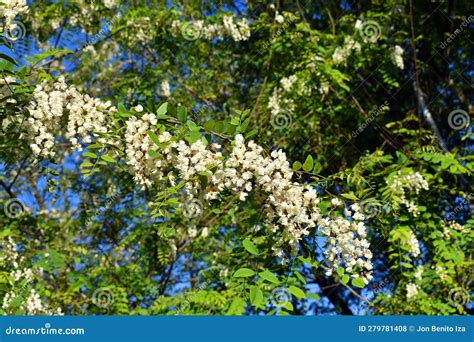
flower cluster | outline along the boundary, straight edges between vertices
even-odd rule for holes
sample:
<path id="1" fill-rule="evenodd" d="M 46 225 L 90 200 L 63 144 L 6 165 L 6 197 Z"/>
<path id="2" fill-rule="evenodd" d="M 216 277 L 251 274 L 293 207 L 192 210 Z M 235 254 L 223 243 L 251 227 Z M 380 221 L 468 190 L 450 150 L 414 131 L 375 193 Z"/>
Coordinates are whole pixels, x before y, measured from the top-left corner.
<path id="1" fill-rule="evenodd" d="M 164 175 L 160 172 L 162 160 L 158 159 L 154 160 L 148 152 L 153 145 L 153 143 L 148 134 L 148 130 L 157 123 L 157 117 L 153 114 L 144 114 L 140 120 L 133 116 L 127 120 L 126 125 L 125 139 L 126 145 L 126 162 L 130 169 L 130 172 L 134 175 L 134 179 L 142 186 L 150 186 L 152 183 L 150 179 L 151 176 L 156 176 L 159 180 Z M 169 134 L 162 134 L 159 138 L 161 143 L 168 142 L 171 136 Z M 143 109 L 141 108 L 134 108 L 139 112 Z"/>
<path id="2" fill-rule="evenodd" d="M 320 224 L 322 233 L 328 237 L 328 245 L 333 247 L 325 250 L 324 253 L 332 266 L 325 274 L 330 275 L 342 264 L 344 264 L 347 272 L 352 272 L 356 269 L 360 270 L 357 275 L 361 276 L 366 284 L 372 279 L 372 254 L 369 248 L 369 243 L 366 238 L 366 228 L 362 221 L 366 218 L 361 212 L 361 208 L 359 204 L 355 203 L 351 205 L 350 210 L 346 208 L 344 212 L 346 219 L 339 217 L 333 220 L 330 220 L 326 218 L 321 220 Z M 334 207 L 339 207 L 344 203 L 338 199 L 333 199 L 331 202 Z"/>
<path id="3" fill-rule="evenodd" d="M 165 79 L 161 83 L 161 92 L 164 97 L 170 97 L 171 95 L 170 86 L 169 81 Z"/>
<path id="4" fill-rule="evenodd" d="M 454 221 L 450 221 L 446 222 L 443 221 L 443 234 L 446 239 L 450 240 L 451 238 L 451 231 L 453 230 L 461 233 L 468 234 L 470 231 L 469 227 L 466 227 Z"/>
<path id="5" fill-rule="evenodd" d="M 62 76 L 58 81 L 51 85 L 45 81 L 35 87 L 33 94 L 33 99 L 28 107 L 30 115 L 27 122 L 26 126 L 31 136 L 32 141 L 30 146 L 34 154 L 39 157 L 52 157 L 56 154 L 53 150 L 54 144 L 54 134 L 60 125 L 63 118 L 67 116 L 66 131 L 65 135 L 73 146 L 80 149 L 80 142 L 90 143 L 93 136 L 98 138 L 101 143 L 114 143 L 98 135 L 108 132 L 108 122 L 112 113 L 116 111 L 115 107 L 111 106 L 111 102 L 105 102 L 87 95 L 83 95 L 73 86 L 68 86 Z"/>
<path id="6" fill-rule="evenodd" d="M 29 9 L 27 5 L 27 0 L 2 0 L 0 7 L 0 18 L 5 18 L 5 25 L 7 28 L 11 28 L 13 21 L 18 14 L 27 13 Z"/>
<path id="7" fill-rule="evenodd" d="M 245 41 L 249 39 L 251 34 L 249 26 L 245 18 L 234 22 L 234 17 L 227 15 L 222 18 L 222 23 L 210 24 L 206 25 L 203 20 L 199 20 L 188 22 L 184 22 L 177 20 L 172 22 L 171 30 L 174 35 L 182 34 L 187 38 L 196 39 L 202 35 L 208 40 L 212 40 L 216 38 L 223 39 L 227 36 L 229 36 L 235 41 Z"/>
<path id="8" fill-rule="evenodd" d="M 25 315 L 63 315 L 59 308 L 55 311 L 49 309 L 42 301 L 40 296 L 34 288 L 28 288 L 34 281 L 34 277 L 42 273 L 42 269 L 38 268 L 34 270 L 27 268 L 21 268 L 20 264 L 24 264 L 25 260 L 24 256 L 19 256 L 16 249 L 16 245 L 10 237 L 3 247 L 1 261 L 10 265 L 11 267 L 11 278 L 14 280 L 10 282 L 11 290 L 5 294 L 2 304 L 2 308 L 8 312 L 11 309 L 17 310 L 16 305 L 12 307 L 12 301 L 22 297 L 24 300 L 20 307 L 23 311 Z M 17 284 L 27 284 L 22 286 Z"/>
<path id="9" fill-rule="evenodd" d="M 275 116 L 281 113 L 283 107 L 289 112 L 293 111 L 294 107 L 294 104 L 292 100 L 284 97 L 284 95 L 292 90 L 297 82 L 298 79 L 296 75 L 292 75 L 288 77 L 283 77 L 280 81 L 280 87 L 276 87 L 273 92 L 269 99 L 268 106 L 271 112 L 271 114 Z"/>
<path id="10" fill-rule="evenodd" d="M 110 8 L 108 9 L 112 9 L 115 8 L 119 6 L 120 2 L 116 0 L 104 0 L 103 2 L 105 7 Z"/>
<path id="11" fill-rule="evenodd" d="M 410 248 L 410 253 L 415 257 L 419 256 L 420 252 L 419 242 L 418 241 L 414 233 L 410 230 L 408 234 L 409 234 L 409 238 L 407 243 Z"/>
<path id="12" fill-rule="evenodd" d="M 332 270 L 344 265 L 349 273 L 354 271 L 368 283 L 371 278 L 372 265 L 370 261 L 372 257 L 366 237 L 365 228 L 359 205 L 352 205 L 353 213 L 346 211 L 356 223 L 342 217 L 323 218 L 317 206 L 320 200 L 314 188 L 308 185 L 299 184 L 292 181 L 293 173 L 284 153 L 280 150 L 272 151 L 271 156 L 264 156 L 263 148 L 252 141 L 245 143 L 243 136 L 237 135 L 227 158 L 223 156 L 218 145 L 212 144 L 209 150 L 201 140 L 189 144 L 182 140 L 172 142 L 172 136 L 166 131 L 160 134 L 153 125 L 156 119 L 153 114 L 144 114 L 141 119 L 133 117 L 128 120 L 126 136 L 127 148 L 127 162 L 133 169 L 136 178 L 142 186 L 152 185 L 152 179 L 163 179 L 164 173 L 173 182 L 178 179 L 185 182 L 185 188 L 188 195 L 188 203 L 193 203 L 192 199 L 199 194 L 208 201 L 216 199 L 221 192 L 229 191 L 236 194 L 241 201 L 245 201 L 251 190 L 257 190 L 265 194 L 264 210 L 272 232 L 283 232 L 274 250 L 278 257 L 282 255 L 281 245 L 287 242 L 294 248 L 304 235 L 308 235 L 311 228 L 319 226 L 328 237 L 328 249 L 326 253 Z M 146 152 L 153 143 L 147 134 L 149 130 L 156 134 L 162 146 L 159 150 L 160 156 L 152 157 Z M 203 193 L 198 177 L 204 173 L 209 175 L 209 186 Z"/>
<path id="13" fill-rule="evenodd" d="M 418 287 L 417 285 L 413 283 L 410 283 L 406 285 L 406 290 L 407 294 L 406 295 L 407 299 L 409 299 L 413 297 L 417 296 L 418 292 Z"/>
<path id="14" fill-rule="evenodd" d="M 360 52 L 361 48 L 360 43 L 356 42 L 355 40 L 348 36 L 346 36 L 344 40 L 344 44 L 341 46 L 336 48 L 334 52 L 333 51 L 332 59 L 335 64 L 340 64 L 346 61 L 350 55 L 353 51 L 358 52 Z"/>
<path id="15" fill-rule="evenodd" d="M 398 45 L 397 45 L 393 48 L 392 53 L 392 55 L 391 56 L 394 63 L 398 68 L 403 70 L 404 68 L 403 54 L 404 52 L 403 48 Z"/>
<path id="16" fill-rule="evenodd" d="M 406 174 L 402 175 L 400 170 L 397 175 L 392 179 L 386 182 L 388 182 L 393 193 L 399 195 L 400 199 L 399 202 L 405 205 L 410 213 L 416 218 L 419 214 L 419 210 L 414 201 L 408 200 L 406 197 L 406 188 L 410 194 L 414 194 L 418 195 L 421 190 L 429 190 L 428 182 L 424 178 L 419 172 L 413 172 Z"/>
<path id="17" fill-rule="evenodd" d="M 116 110 L 110 104 L 81 94 L 73 87 L 69 87 L 61 79 L 53 85 L 42 84 L 37 87 L 30 109 L 29 129 L 34 133 L 35 140 L 31 147 L 36 154 L 53 155 L 53 127 L 58 124 L 66 108 L 68 112 L 66 137 L 75 145 L 80 143 L 77 137 L 81 137 L 81 142 L 90 142 L 94 138 L 105 144 L 111 144 L 125 148 L 126 162 L 137 183 L 144 187 L 151 186 L 154 182 L 169 181 L 172 185 L 182 182 L 189 201 L 199 197 L 207 201 L 215 200 L 224 192 L 234 194 L 243 202 L 253 190 L 262 194 L 263 207 L 271 232 L 282 232 L 274 250 L 277 255 L 282 255 L 282 246 L 286 243 L 295 248 L 302 237 L 309 234 L 310 230 L 319 226 L 328 239 L 326 255 L 332 269 L 342 266 L 361 277 L 368 283 L 372 276 L 371 254 L 359 205 L 353 204 L 350 210 L 344 210 L 345 218 L 338 209 L 331 212 L 326 217 L 322 216 L 318 207 L 320 200 L 314 187 L 307 184 L 300 184 L 292 180 L 293 173 L 284 151 L 274 149 L 268 157 L 263 148 L 252 141 L 246 142 L 241 134 L 237 136 L 224 157 L 220 145 L 199 139 L 192 143 L 178 139 L 157 124 L 157 117 L 153 114 L 143 113 L 143 107 L 139 105 L 132 110 L 135 114 L 127 119 L 123 144 L 106 137 L 103 133 L 113 133 L 112 123 L 106 118 Z M 294 76 L 282 81 L 282 89 L 291 89 L 296 80 Z M 209 179 L 204 189 L 200 179 L 203 175 Z M 337 199 L 337 205 L 344 203 Z"/>

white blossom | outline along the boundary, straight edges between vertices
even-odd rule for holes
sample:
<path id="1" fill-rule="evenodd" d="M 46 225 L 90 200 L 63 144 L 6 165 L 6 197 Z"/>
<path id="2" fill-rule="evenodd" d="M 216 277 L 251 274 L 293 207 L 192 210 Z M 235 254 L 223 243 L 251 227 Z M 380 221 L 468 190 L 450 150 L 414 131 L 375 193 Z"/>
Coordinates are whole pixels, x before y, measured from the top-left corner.
<path id="1" fill-rule="evenodd" d="M 17 15 L 20 15 L 29 11 L 26 0 L 2 0 L 0 7 L 0 18 L 5 18 L 5 27 L 10 28 L 8 29 L 13 29 L 14 27 L 13 21 Z"/>
<path id="2" fill-rule="evenodd" d="M 170 97 L 171 93 L 170 90 L 170 86 L 168 80 L 167 81 L 166 79 L 161 82 L 161 91 L 163 96 L 166 97 Z"/>
<path id="3" fill-rule="evenodd" d="M 40 123 L 31 123 L 30 129 L 39 131 L 31 147 L 37 154 L 54 154 L 53 124 L 57 124 L 64 113 L 64 106 L 69 109 L 67 137 L 73 141 L 78 135 L 88 143 L 94 138 L 102 142 L 120 146 L 124 145 L 126 163 L 136 182 L 144 188 L 167 179 L 172 183 L 183 182 L 183 189 L 189 199 L 185 203 L 199 203 L 197 212 L 190 213 L 190 218 L 199 215 L 202 210 L 200 201 L 213 201 L 223 192 L 232 193 L 241 201 L 245 201 L 252 191 L 261 192 L 262 204 L 270 233 L 280 232 L 274 251 L 277 256 L 283 256 L 283 245 L 288 244 L 294 249 L 302 238 L 310 233 L 311 229 L 319 228 L 327 238 L 325 254 L 331 270 L 343 266 L 348 271 L 363 278 L 366 284 L 372 279 L 372 254 L 369 249 L 363 215 L 358 204 L 352 204 L 352 216 L 345 218 L 335 210 L 323 218 L 318 207 L 319 200 L 315 188 L 308 184 L 301 184 L 292 180 L 293 172 L 284 152 L 280 150 L 271 151 L 270 155 L 266 155 L 264 149 L 253 141 L 245 142 L 243 135 L 238 134 L 225 157 L 219 144 L 206 145 L 201 139 L 191 143 L 178 139 L 166 131 L 159 131 L 157 125 L 158 119 L 154 114 L 144 113 L 142 105 L 135 107 L 136 114 L 128 118 L 125 124 L 124 142 L 110 141 L 94 132 L 109 133 L 113 123 L 105 119 L 106 114 L 117 110 L 108 104 L 81 94 L 73 87 L 68 87 L 61 78 L 51 86 L 45 84 L 39 85 L 35 91 L 34 100 L 30 106 L 33 119 L 42 119 Z M 207 173 L 209 183 L 206 189 L 202 189 L 198 176 Z M 193 228 L 187 232 L 192 237 L 197 236 L 197 231 Z M 159 146 L 150 138 L 151 133 L 157 136 Z M 342 200 L 334 198 L 332 204 L 343 205 Z M 36 139 L 39 134 L 46 135 L 46 143 L 44 138 Z M 291 77 L 286 81 L 294 84 L 295 78 Z M 208 232 L 203 230 L 202 235 L 206 236 Z"/>
<path id="4" fill-rule="evenodd" d="M 403 54 L 404 52 L 403 48 L 398 45 L 397 45 L 393 48 L 392 53 L 392 55 L 391 56 L 393 61 L 398 68 L 403 70 L 404 68 Z"/>
<path id="5" fill-rule="evenodd" d="M 409 299 L 416 296 L 418 293 L 418 286 L 416 284 L 410 283 L 406 285 L 407 297 L 407 299 Z"/>

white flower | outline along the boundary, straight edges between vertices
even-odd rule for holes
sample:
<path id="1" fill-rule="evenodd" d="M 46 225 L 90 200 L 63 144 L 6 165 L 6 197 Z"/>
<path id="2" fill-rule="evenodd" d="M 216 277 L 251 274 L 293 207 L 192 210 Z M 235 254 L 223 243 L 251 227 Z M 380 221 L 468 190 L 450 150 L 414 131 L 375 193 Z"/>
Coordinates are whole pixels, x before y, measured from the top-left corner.
<path id="1" fill-rule="evenodd" d="M 282 24 L 284 21 L 284 17 L 277 11 L 275 15 L 275 21 L 280 24 Z"/>
<path id="2" fill-rule="evenodd" d="M 416 284 L 410 283 L 406 285 L 407 297 L 407 299 L 409 299 L 416 296 L 418 293 L 418 286 Z"/>
<path id="3" fill-rule="evenodd" d="M 411 254 L 415 257 L 419 256 L 420 252 L 420 249 L 418 241 L 415 235 L 412 231 L 409 231 L 409 235 L 408 246 L 409 244 Z"/>
<path id="4" fill-rule="evenodd" d="M 170 97 L 171 93 L 170 90 L 170 86 L 168 80 L 167 81 L 166 79 L 161 82 L 161 87 L 162 93 L 164 97 Z"/>
<path id="5" fill-rule="evenodd" d="M 0 18 L 5 18 L 5 26 L 10 29 L 15 29 L 15 24 L 14 26 L 13 21 L 16 16 L 29 11 L 26 0 L 2 0 L 2 6 L 0 6 Z"/>
<path id="6" fill-rule="evenodd" d="M 397 45 L 393 48 L 392 53 L 392 59 L 395 64 L 398 68 L 403 70 L 404 68 L 403 54 L 404 52 L 403 48 L 398 45 Z"/>
<path id="7" fill-rule="evenodd" d="M 296 75 L 290 75 L 292 76 L 282 78 L 280 81 L 281 84 L 283 89 L 287 92 L 290 90 L 296 81 L 297 79 Z"/>
<path id="8" fill-rule="evenodd" d="M 245 19 L 234 21 L 234 16 L 227 15 L 222 18 L 222 23 L 215 23 L 206 25 L 201 19 L 193 22 L 188 22 L 182 23 L 178 20 L 173 20 L 171 27 L 171 32 L 175 35 L 179 34 L 183 28 L 192 25 L 194 32 L 202 32 L 205 39 L 212 40 L 216 38 L 222 39 L 226 36 L 230 36 L 235 41 L 244 41 L 249 39 L 251 34 L 250 29 Z"/>
<path id="9" fill-rule="evenodd" d="M 423 265 L 419 265 L 418 267 L 417 265 L 416 271 L 414 273 L 414 277 L 419 280 L 423 279 L 422 278 L 422 275 L 424 271 L 424 267 Z"/>
<path id="10" fill-rule="evenodd" d="M 144 112 L 140 118 L 131 115 L 125 123 L 123 142 L 104 138 L 101 133 L 114 133 L 112 119 L 116 110 L 110 103 L 81 94 L 74 87 L 65 85 L 64 78 L 51 85 L 44 83 L 36 87 L 30 107 L 31 117 L 27 126 L 32 133 L 32 148 L 34 152 L 43 155 L 54 155 L 54 134 L 60 120 L 67 122 L 66 137 L 76 146 L 82 141 L 89 143 L 95 140 L 103 143 L 121 147 L 125 152 L 125 162 L 135 181 L 143 188 L 149 187 L 156 183 L 166 181 L 183 183 L 183 191 L 188 197 L 183 203 L 194 204 L 186 207 L 187 217 L 191 220 L 200 214 L 204 204 L 200 201 L 217 199 L 222 192 L 229 193 L 244 202 L 252 191 L 259 192 L 270 235 L 279 236 L 274 249 L 276 255 L 283 256 L 283 244 L 295 249 L 302 238 L 318 227 L 328 240 L 324 253 L 331 269 L 345 267 L 347 271 L 363 278 L 366 285 L 372 278 L 372 256 L 366 236 L 366 228 L 363 222 L 364 216 L 359 212 L 360 206 L 356 203 L 351 206 L 353 217 L 343 217 L 338 210 L 333 210 L 324 218 L 318 207 L 320 200 L 314 187 L 308 184 L 301 184 L 293 180 L 293 172 L 284 151 L 274 149 L 268 156 L 261 146 L 252 141 L 246 142 L 241 134 L 236 135 L 232 145 L 225 149 L 226 155 L 222 154 L 220 146 L 212 144 L 207 147 L 200 138 L 193 144 L 158 129 L 156 115 Z M 290 89 L 297 77 L 290 76 L 282 82 L 282 87 Z M 204 190 L 198 177 L 204 173 L 208 174 L 208 185 Z M 158 148 L 149 135 L 150 130 L 156 134 L 160 143 Z M 197 236 L 197 230 L 193 227 L 186 232 L 191 238 Z M 344 204 L 340 199 L 335 198 L 330 202 L 334 205 Z M 176 244 L 170 240 L 171 251 L 177 252 Z M 208 233 L 206 227 L 200 234 L 205 238 Z M 142 113 L 143 107 L 137 106 L 135 110 Z M 157 154 L 150 154 L 150 150 L 159 150 Z"/>
<path id="11" fill-rule="evenodd" d="M 134 110 L 137 112 L 142 112 L 144 109 L 142 105 L 140 104 L 136 106 L 135 105 Z"/>

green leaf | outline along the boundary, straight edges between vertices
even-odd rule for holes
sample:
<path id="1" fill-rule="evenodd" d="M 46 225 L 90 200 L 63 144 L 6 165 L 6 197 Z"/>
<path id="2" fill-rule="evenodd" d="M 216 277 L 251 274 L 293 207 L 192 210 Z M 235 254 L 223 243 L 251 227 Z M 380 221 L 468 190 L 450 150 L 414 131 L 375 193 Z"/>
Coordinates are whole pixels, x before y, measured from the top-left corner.
<path id="1" fill-rule="evenodd" d="M 10 228 L 9 228 L 2 230 L 0 233 L 0 239 L 6 237 L 4 236 L 8 236 L 12 233 L 11 232 Z"/>
<path id="2" fill-rule="evenodd" d="M 277 284 L 279 283 L 279 281 L 277 277 L 271 272 L 268 270 L 264 270 L 264 271 L 259 273 L 259 277 L 272 283 Z"/>
<path id="3" fill-rule="evenodd" d="M 1 58 L 17 66 L 18 66 L 18 63 L 11 57 L 5 54 L 1 53 L 0 54 L 0 58 Z"/>
<path id="4" fill-rule="evenodd" d="M 84 156 L 96 159 L 97 157 L 97 155 L 91 152 L 84 152 L 83 154 Z"/>
<path id="5" fill-rule="evenodd" d="M 188 120 L 186 123 L 189 128 L 191 132 L 198 132 L 200 129 L 200 127 L 193 122 L 194 121 Z"/>
<path id="6" fill-rule="evenodd" d="M 296 161 L 294 162 L 292 167 L 293 171 L 297 171 L 301 169 L 302 165 L 299 161 Z"/>
<path id="7" fill-rule="evenodd" d="M 239 297 L 235 297 L 232 302 L 226 314 L 229 315 L 242 315 L 244 312 L 247 302 L 241 298 Z"/>
<path id="8" fill-rule="evenodd" d="M 186 138 L 190 143 L 193 143 L 197 141 L 201 138 L 201 135 L 199 131 L 191 131 Z"/>
<path id="9" fill-rule="evenodd" d="M 313 157 L 310 155 L 308 155 L 303 165 L 302 166 L 304 171 L 309 172 L 313 169 L 314 164 Z"/>
<path id="10" fill-rule="evenodd" d="M 115 163 L 116 162 L 114 158 L 108 155 L 102 155 L 101 158 L 106 161 L 111 163 Z"/>
<path id="11" fill-rule="evenodd" d="M 157 158 L 161 156 L 161 154 L 154 150 L 150 149 L 148 149 L 148 155 L 152 157 L 153 158 Z"/>
<path id="12" fill-rule="evenodd" d="M 212 131 L 214 129 L 215 125 L 215 121 L 211 120 L 204 123 L 204 128 L 208 131 Z"/>
<path id="13" fill-rule="evenodd" d="M 251 303 L 253 306 L 257 306 L 261 304 L 263 300 L 263 292 L 256 286 L 251 286 L 250 289 L 250 299 Z"/>
<path id="14" fill-rule="evenodd" d="M 259 253 L 258 249 L 257 248 L 253 242 L 251 242 L 247 237 L 242 243 L 245 249 L 250 253 L 254 255 L 258 255 Z"/>
<path id="15" fill-rule="evenodd" d="M 350 278 L 351 277 L 347 274 L 345 274 L 342 276 L 341 283 L 345 285 L 348 283 L 348 282 Z"/>
<path id="16" fill-rule="evenodd" d="M 293 311 L 294 309 L 293 305 L 291 305 L 293 304 L 287 301 L 285 301 L 280 303 L 279 302 L 279 306 L 284 308 L 288 310 L 289 311 Z"/>
<path id="17" fill-rule="evenodd" d="M 51 49 L 42 54 L 38 54 L 32 57 L 28 57 L 27 60 L 29 64 L 36 64 L 43 60 L 48 58 L 51 57 L 56 57 L 73 53 L 75 51 L 67 50 L 55 49 Z"/>
<path id="18" fill-rule="evenodd" d="M 253 270 L 252 270 L 248 268 L 239 268 L 233 275 L 233 277 L 250 277 L 256 274 L 255 273 Z"/>
<path id="19" fill-rule="evenodd" d="M 299 256 L 298 259 L 309 266 L 316 267 L 318 267 L 317 263 L 314 261 L 312 261 L 310 257 L 305 258 L 301 256 Z"/>
<path id="20" fill-rule="evenodd" d="M 320 300 L 320 296 L 314 293 L 309 293 L 307 296 L 312 299 L 316 300 Z"/>
<path id="21" fill-rule="evenodd" d="M 157 109 L 157 117 L 160 118 L 167 118 L 166 113 L 167 115 L 168 109 L 168 104 L 169 103 L 165 102 Z"/>
<path id="22" fill-rule="evenodd" d="M 304 284 L 306 284 L 307 283 L 303 276 L 297 271 L 294 272 L 294 273 L 299 280 Z"/>
<path id="23" fill-rule="evenodd" d="M 177 114 L 178 120 L 180 120 L 181 122 L 185 122 L 187 117 L 187 112 L 185 107 L 180 107 L 178 111 L 178 116 Z"/>
<path id="24" fill-rule="evenodd" d="M 344 198 L 356 201 L 359 199 L 353 194 L 349 193 L 343 193 L 342 192 L 341 197 L 345 197 Z"/>
<path id="25" fill-rule="evenodd" d="M 306 296 L 305 292 L 301 289 L 295 286 L 290 286 L 288 289 L 293 295 L 299 299 L 306 298 Z"/>
<path id="26" fill-rule="evenodd" d="M 357 278 L 353 278 L 351 282 L 353 286 L 360 288 L 364 288 L 365 286 L 364 280 L 362 278 L 358 277 Z"/>
<path id="27" fill-rule="evenodd" d="M 14 307 L 18 307 L 23 303 L 24 299 L 23 297 L 19 296 L 17 297 L 16 297 L 9 302 L 9 306 Z"/>
<path id="28" fill-rule="evenodd" d="M 126 108 L 123 103 L 118 103 L 118 111 L 121 112 L 126 112 L 124 113 L 128 112 Z"/>
<path id="29" fill-rule="evenodd" d="M 161 145 L 161 144 L 157 135 L 152 131 L 147 131 L 147 133 L 150 138 L 155 144 L 156 145 L 160 147 Z"/>

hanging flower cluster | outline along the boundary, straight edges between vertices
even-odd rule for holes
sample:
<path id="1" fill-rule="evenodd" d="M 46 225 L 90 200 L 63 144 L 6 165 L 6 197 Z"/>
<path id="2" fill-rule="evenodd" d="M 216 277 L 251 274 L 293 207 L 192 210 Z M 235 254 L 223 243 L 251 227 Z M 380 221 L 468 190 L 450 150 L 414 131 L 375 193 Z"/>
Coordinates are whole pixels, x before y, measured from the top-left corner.
<path id="1" fill-rule="evenodd" d="M 405 189 L 407 189 L 409 194 L 414 194 L 418 195 L 421 190 L 429 190 L 429 186 L 427 181 L 424 178 L 419 172 L 411 172 L 411 173 L 402 175 L 401 170 L 394 178 L 387 181 L 393 193 L 399 195 L 400 199 L 396 204 L 401 203 L 405 205 L 410 213 L 416 218 L 419 214 L 419 210 L 414 201 L 406 199 L 406 193 Z"/>
<path id="2" fill-rule="evenodd" d="M 320 226 L 324 234 L 328 236 L 328 248 L 325 253 L 333 270 L 344 265 L 349 273 L 354 271 L 368 283 L 372 277 L 371 253 L 366 238 L 365 226 L 361 221 L 365 217 L 361 214 L 359 205 L 352 205 L 353 212 L 345 210 L 349 218 L 335 216 L 323 218 L 317 205 L 320 201 L 314 188 L 308 185 L 303 185 L 292 181 L 293 174 L 284 152 L 278 150 L 273 152 L 268 156 L 264 156 L 263 148 L 252 141 L 246 143 L 242 135 L 237 135 L 228 156 L 224 157 L 218 144 L 211 144 L 210 149 L 200 140 L 190 144 L 182 140 L 175 141 L 170 133 L 165 131 L 160 134 L 153 124 L 157 120 L 153 114 L 144 114 L 141 119 L 133 117 L 128 120 L 126 136 L 127 146 L 127 163 L 133 167 L 136 172 L 135 176 L 141 185 L 151 185 L 153 178 L 162 179 L 165 175 L 172 181 L 178 179 L 185 182 L 189 202 L 203 191 L 198 179 L 199 175 L 205 173 L 209 176 L 209 184 L 203 196 L 206 200 L 215 200 L 221 192 L 229 191 L 236 194 L 244 202 L 251 191 L 255 190 L 265 194 L 266 199 L 263 207 L 272 232 L 283 232 L 274 250 L 279 257 L 283 254 L 279 246 L 287 242 L 294 248 L 304 235 L 308 235 L 311 228 Z M 161 145 L 159 156 L 154 157 L 148 151 L 154 144 L 148 134 L 148 130 L 153 130 Z"/>
<path id="3" fill-rule="evenodd" d="M 42 301 L 40 296 L 35 289 L 26 287 L 33 283 L 34 277 L 40 275 L 43 269 L 37 268 L 33 270 L 28 268 L 22 268 L 19 266 L 25 262 L 25 258 L 22 256 L 20 257 L 17 252 L 16 245 L 11 237 L 10 237 L 4 245 L 2 249 L 0 260 L 11 267 L 11 271 L 10 276 L 14 280 L 10 282 L 12 289 L 6 293 L 3 299 L 2 307 L 7 313 L 11 311 L 13 313 L 19 308 L 23 310 L 25 315 L 62 315 L 61 309 L 59 308 L 55 311 L 48 308 Z M 20 307 L 12 304 L 12 300 L 16 300 L 19 298 L 23 298 L 24 300 Z M 17 284 L 27 284 L 22 286 Z M 18 292 L 18 286 L 20 289 Z"/>
<path id="4" fill-rule="evenodd" d="M 93 136 L 97 137 L 100 143 L 104 143 L 115 144 L 111 140 L 99 136 L 108 132 L 108 121 L 116 110 L 109 102 L 103 102 L 96 98 L 81 94 L 74 86 L 68 86 L 65 82 L 64 78 L 60 77 L 57 82 L 51 85 L 45 81 L 35 87 L 33 94 L 33 99 L 28 107 L 30 115 L 26 125 L 32 140 L 30 146 L 34 154 L 39 157 L 49 158 L 55 155 L 53 148 L 55 143 L 54 134 L 59 126 L 67 110 L 67 130 L 65 136 L 75 148 L 81 149 L 81 143 L 90 143 Z"/>
<path id="5" fill-rule="evenodd" d="M 268 106 L 273 116 L 276 116 L 282 113 L 282 108 L 291 113 L 294 109 L 294 103 L 292 99 L 285 98 L 284 95 L 289 92 L 295 87 L 298 80 L 297 75 L 292 75 L 288 77 L 283 77 L 280 81 L 280 87 L 274 88 L 273 92 L 269 99 Z"/>
<path id="6" fill-rule="evenodd" d="M 311 229 L 319 226 L 328 239 L 326 254 L 331 270 L 343 266 L 350 272 L 363 278 L 367 284 L 372 277 L 371 255 L 363 221 L 364 217 L 357 204 L 352 205 L 350 210 L 343 210 L 346 217 L 342 217 L 342 210 L 336 208 L 323 218 L 318 207 L 320 200 L 314 187 L 292 181 L 293 172 L 284 152 L 276 149 L 267 157 L 262 147 L 252 141 L 246 142 L 242 135 L 237 135 L 225 156 L 221 150 L 221 146 L 215 143 L 208 145 L 206 140 L 198 140 L 192 143 L 178 139 L 158 125 L 157 117 L 153 114 L 143 113 L 143 106 L 133 108 L 134 115 L 127 119 L 123 142 L 105 137 L 114 131 L 111 120 L 116 109 L 108 103 L 81 94 L 73 87 L 68 87 L 62 78 L 50 86 L 44 83 L 36 88 L 30 110 L 29 128 L 35 137 L 31 147 L 36 155 L 54 155 L 54 145 L 53 130 L 59 123 L 60 118 L 66 122 L 66 136 L 77 149 L 83 143 L 90 143 L 93 138 L 104 144 L 111 144 L 126 151 L 126 162 L 137 183 L 144 187 L 151 186 L 154 182 L 167 180 L 172 184 L 182 181 L 189 200 L 200 196 L 208 201 L 216 200 L 221 192 L 234 193 L 243 202 L 252 191 L 262 193 L 263 207 L 271 232 L 282 232 L 274 250 L 277 255 L 282 255 L 282 246 L 288 242 L 294 249 L 303 236 L 308 235 Z M 208 179 L 208 185 L 204 190 L 199 179 L 204 174 Z M 337 204 L 344 203 L 339 199 Z"/>
<path id="7" fill-rule="evenodd" d="M 16 16 L 23 13 L 27 13 L 29 10 L 26 0 L 2 0 L 0 6 L 0 18 L 4 18 L 6 27 L 11 29 L 12 23 Z"/>
<path id="8" fill-rule="evenodd" d="M 418 257 L 420 253 L 420 250 L 419 243 L 414 233 L 410 230 L 409 232 L 409 236 L 408 245 L 410 248 L 410 252 L 414 257 Z"/>
<path id="9" fill-rule="evenodd" d="M 406 285 L 406 290 L 407 294 L 406 295 L 407 299 L 411 299 L 411 298 L 416 296 L 418 295 L 418 291 L 419 289 L 417 285 L 413 283 L 410 283 Z"/>
<path id="10" fill-rule="evenodd" d="M 223 39 L 227 36 L 229 36 L 235 41 L 245 41 L 249 39 L 251 34 L 249 26 L 246 20 L 244 19 L 234 21 L 234 17 L 229 15 L 223 17 L 222 23 L 210 24 L 206 25 L 203 20 L 199 20 L 187 22 L 176 20 L 172 22 L 171 31 L 174 35 L 182 34 L 187 39 L 193 40 L 199 38 L 202 34 L 207 40 L 212 40 L 216 38 Z"/>
<path id="11" fill-rule="evenodd" d="M 367 285 L 372 278 L 372 271 L 373 267 L 371 261 L 373 255 L 369 249 L 369 243 L 366 238 L 366 227 L 362 221 L 366 218 L 361 212 L 361 208 L 359 204 L 355 203 L 351 205 L 350 210 L 346 208 L 344 212 L 346 219 L 340 217 L 333 220 L 324 219 L 320 220 L 321 232 L 328 237 L 328 244 L 333 248 L 327 248 L 324 252 L 329 261 L 331 262 L 333 267 L 326 271 L 326 275 L 332 275 L 340 264 L 345 264 L 347 272 L 351 272 L 355 269 L 361 270 L 360 274 Z M 331 202 L 333 206 L 338 207 L 344 204 L 340 199 L 335 198 Z"/>
<path id="12" fill-rule="evenodd" d="M 403 55 L 404 51 L 403 48 L 398 45 L 397 45 L 393 48 L 391 57 L 394 63 L 398 68 L 403 70 L 404 68 L 404 64 Z"/>
<path id="13" fill-rule="evenodd" d="M 345 62 L 353 51 L 358 52 L 360 52 L 361 48 L 361 47 L 360 43 L 356 42 L 352 37 L 346 36 L 344 40 L 344 44 L 341 46 L 336 48 L 334 52 L 333 51 L 332 59 L 335 64 L 341 64 Z"/>

